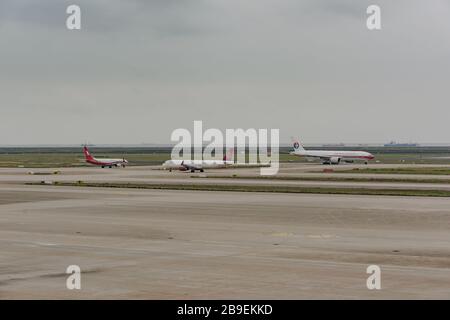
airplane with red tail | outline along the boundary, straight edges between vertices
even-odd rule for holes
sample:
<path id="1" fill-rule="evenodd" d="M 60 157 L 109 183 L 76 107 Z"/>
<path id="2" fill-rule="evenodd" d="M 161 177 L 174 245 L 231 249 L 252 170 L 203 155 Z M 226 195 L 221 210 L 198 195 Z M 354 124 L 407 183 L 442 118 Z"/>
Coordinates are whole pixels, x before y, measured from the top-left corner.
<path id="1" fill-rule="evenodd" d="M 125 168 L 128 163 L 128 162 L 125 158 L 121 159 L 103 159 L 105 158 L 100 159 L 96 158 L 90 154 L 90 153 L 86 145 L 83 148 L 83 152 L 85 156 L 85 161 L 90 164 L 98 166 L 101 166 L 102 168 L 109 167 L 109 168 L 116 167 L 121 167 Z"/>

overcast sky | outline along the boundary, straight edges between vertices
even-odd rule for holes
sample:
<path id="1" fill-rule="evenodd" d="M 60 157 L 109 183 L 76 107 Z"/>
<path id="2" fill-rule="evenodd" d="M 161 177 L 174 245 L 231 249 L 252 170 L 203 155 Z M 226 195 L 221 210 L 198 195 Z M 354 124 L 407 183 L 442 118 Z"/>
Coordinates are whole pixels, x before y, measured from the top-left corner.
<path id="1" fill-rule="evenodd" d="M 39 0 L 0 0 L 0 144 L 78 144 L 87 140 L 93 143 L 168 143 L 175 128 L 193 128 L 193 120 L 202 120 L 206 128 L 279 128 L 282 143 L 288 141 L 290 136 L 300 136 L 305 143 L 330 142 L 348 142 L 375 143 L 389 140 L 450 143 L 450 4 L 448 0 L 359 1 L 341 0 L 154 0 Z M 77 3 L 82 9 L 82 31 L 66 30 L 66 7 Z M 366 9 L 371 3 L 381 6 L 382 31 L 369 31 L 366 27 Z"/>

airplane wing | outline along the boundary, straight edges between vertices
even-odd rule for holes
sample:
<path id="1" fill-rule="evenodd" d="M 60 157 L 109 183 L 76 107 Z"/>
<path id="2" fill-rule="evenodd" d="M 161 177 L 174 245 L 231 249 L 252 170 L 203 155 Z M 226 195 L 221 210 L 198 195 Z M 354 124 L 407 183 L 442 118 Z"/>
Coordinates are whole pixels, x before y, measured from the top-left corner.
<path id="1" fill-rule="evenodd" d="M 314 155 L 308 155 L 306 156 L 305 157 L 305 158 L 316 159 L 326 160 L 330 160 L 331 157 L 324 156 Z"/>
<path id="2" fill-rule="evenodd" d="M 333 157 L 316 156 L 306 156 L 305 158 L 308 162 L 312 162 L 320 160 L 322 162 L 331 162 L 332 158 Z"/>
<path id="3" fill-rule="evenodd" d="M 202 166 L 198 164 L 194 164 L 184 163 L 184 161 L 181 163 L 181 167 L 182 166 L 188 170 L 199 170 L 204 168 Z"/>

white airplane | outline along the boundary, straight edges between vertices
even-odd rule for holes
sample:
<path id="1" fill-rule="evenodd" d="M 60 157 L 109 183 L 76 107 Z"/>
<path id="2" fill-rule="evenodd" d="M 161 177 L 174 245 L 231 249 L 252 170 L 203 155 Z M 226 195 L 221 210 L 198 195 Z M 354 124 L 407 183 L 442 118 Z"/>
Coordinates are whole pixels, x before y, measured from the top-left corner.
<path id="1" fill-rule="evenodd" d="M 163 163 L 162 166 L 165 170 L 169 169 L 170 173 L 173 170 L 188 171 L 193 172 L 197 171 L 204 172 L 204 169 L 217 168 L 225 168 L 230 165 L 234 164 L 233 156 L 234 150 L 231 148 L 223 158 L 223 160 L 168 160 Z"/>
<path id="2" fill-rule="evenodd" d="M 98 159 L 92 156 L 89 151 L 86 145 L 83 148 L 83 152 L 85 156 L 85 160 L 87 163 L 95 165 L 100 166 L 103 168 L 107 167 L 112 168 L 113 166 L 118 167 L 122 166 L 121 167 L 125 168 L 125 167 L 128 163 L 128 162 L 125 158 L 121 159 Z"/>
<path id="3" fill-rule="evenodd" d="M 290 154 L 302 157 L 306 157 L 308 159 L 320 159 L 323 164 L 338 164 L 342 162 L 353 163 L 354 161 L 361 160 L 367 164 L 369 160 L 375 159 L 373 155 L 367 152 L 363 151 L 341 151 L 319 150 L 313 150 L 309 151 L 304 149 L 299 140 L 294 140 L 293 143 L 294 151 L 290 152 Z"/>

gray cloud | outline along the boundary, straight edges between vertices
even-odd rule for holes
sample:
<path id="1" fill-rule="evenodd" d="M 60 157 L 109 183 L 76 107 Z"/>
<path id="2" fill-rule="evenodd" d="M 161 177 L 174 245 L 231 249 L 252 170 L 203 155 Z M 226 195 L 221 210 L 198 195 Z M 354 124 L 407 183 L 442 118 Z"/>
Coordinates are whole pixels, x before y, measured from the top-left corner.
<path id="1" fill-rule="evenodd" d="M 377 1 L 382 9 L 382 31 L 372 33 L 365 28 L 365 9 L 372 1 L 279 0 L 241 1 L 235 0 L 191 1 L 97 0 L 61 1 L 3 0 L 0 4 L 0 98 L 0 134 L 9 139 L 0 143 L 78 143 L 87 139 L 99 143 L 167 142 L 174 127 L 192 127 L 192 120 L 201 119 L 210 127 L 280 127 L 283 141 L 292 135 L 301 135 L 306 142 L 331 141 L 383 142 L 390 139 L 445 142 L 450 137 L 447 122 L 450 112 L 446 106 L 449 96 L 445 85 L 450 81 L 449 5 L 444 0 L 420 1 Z M 66 6 L 74 2 L 82 7 L 82 31 L 65 30 Z"/>

